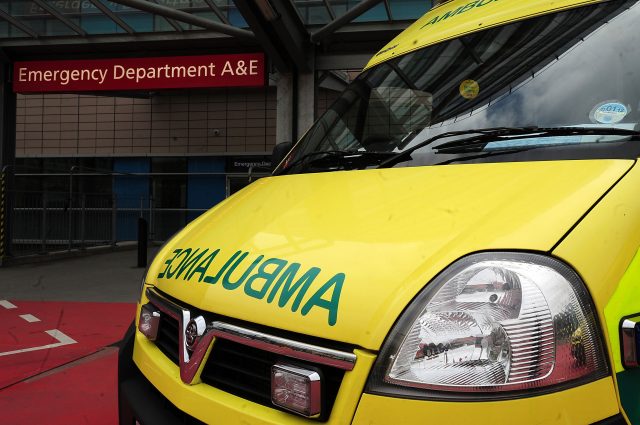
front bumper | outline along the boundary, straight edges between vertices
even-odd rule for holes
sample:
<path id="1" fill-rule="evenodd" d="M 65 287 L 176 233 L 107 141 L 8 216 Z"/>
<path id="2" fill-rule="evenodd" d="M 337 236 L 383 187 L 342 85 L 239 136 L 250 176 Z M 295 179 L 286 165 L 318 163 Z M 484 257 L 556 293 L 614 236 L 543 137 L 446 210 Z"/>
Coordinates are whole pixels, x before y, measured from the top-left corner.
<path id="1" fill-rule="evenodd" d="M 620 414 L 613 381 L 611 377 L 570 389 L 536 397 L 490 402 L 465 402 L 423 401 L 363 394 L 362 391 L 375 356 L 366 352 L 358 352 L 358 362 L 354 370 L 346 374 L 331 415 L 326 423 L 331 424 L 424 424 L 427 417 L 429 422 L 510 424 L 516 421 L 520 424 L 587 424 L 591 423 L 624 424 L 624 419 Z M 317 422 L 251 402 L 204 384 L 186 385 L 181 381 L 178 368 L 154 345 L 132 327 L 129 331 L 121 349 L 119 364 L 119 395 L 120 425 L 133 425 L 137 419 L 141 424 L 230 424 L 312 424 Z"/>
<path id="2" fill-rule="evenodd" d="M 135 330 L 135 326 L 133 323 L 128 330 L 121 344 L 118 361 L 118 391 L 119 425 L 134 425 L 137 421 L 142 424 L 169 425 L 199 425 L 204 423 L 182 412 L 176 407 L 149 382 L 134 364 L 132 358 Z"/>
<path id="3" fill-rule="evenodd" d="M 146 413 L 152 403 L 162 407 L 163 414 L 177 416 L 177 422 L 161 422 L 182 424 L 181 420 L 195 420 L 210 424 L 234 424 L 295 425 L 321 423 L 329 425 L 350 423 L 352 418 L 369 371 L 376 357 L 364 351 L 355 350 L 359 360 L 354 369 L 344 376 L 340 389 L 340 393 L 336 399 L 329 419 L 324 422 L 315 421 L 246 400 L 205 384 L 187 385 L 181 381 L 179 368 L 160 351 L 155 344 L 149 341 L 140 332 L 136 331 L 129 335 L 131 349 L 128 356 L 126 349 L 122 351 L 119 376 L 121 424 L 129 425 L 133 416 L 143 425 L 161 423 L 154 420 L 156 416 Z M 186 416 L 175 415 L 176 411 Z M 151 402 L 147 398 L 157 400 Z"/>

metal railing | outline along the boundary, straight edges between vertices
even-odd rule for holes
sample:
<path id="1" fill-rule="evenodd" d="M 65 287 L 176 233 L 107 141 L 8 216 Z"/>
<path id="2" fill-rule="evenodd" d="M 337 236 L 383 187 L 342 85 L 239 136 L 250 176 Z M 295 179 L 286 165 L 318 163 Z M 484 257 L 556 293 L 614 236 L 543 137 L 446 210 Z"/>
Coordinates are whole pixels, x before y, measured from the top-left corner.
<path id="1" fill-rule="evenodd" d="M 44 172 L 41 167 L 20 166 L 26 170 L 33 169 L 33 173 L 16 173 L 13 164 L 0 168 L 0 266 L 9 258 L 60 251 L 81 250 L 97 246 L 113 246 L 120 242 L 137 240 L 138 221 L 141 216 L 148 222 L 148 240 L 153 241 L 164 241 L 209 208 L 166 208 L 166 193 L 159 195 L 165 197 L 165 202 L 158 201 L 149 195 L 135 197 L 112 192 L 116 188 L 103 183 L 105 193 L 85 193 L 83 178 L 106 177 L 114 184 L 117 178 L 126 178 L 135 183 L 143 182 L 142 187 L 161 187 L 163 182 L 155 179 L 181 178 L 186 186 L 188 177 L 226 177 L 226 197 L 242 186 L 237 180 L 247 184 L 268 174 L 259 166 L 250 166 L 247 172 L 182 172 L 136 173 L 94 169 L 72 165 L 68 171 Z M 16 187 L 36 187 L 35 191 L 11 190 Z M 57 190 L 37 189 L 52 186 Z M 181 197 L 170 197 L 174 203 Z"/>
<path id="2" fill-rule="evenodd" d="M 170 208 L 156 208 L 152 197 L 131 198 L 106 194 L 74 194 L 70 198 L 68 193 L 58 192 L 22 192 L 8 194 L 12 201 L 12 208 L 8 211 L 11 230 L 11 241 L 8 256 L 16 257 L 67 250 L 81 250 L 97 246 L 115 245 L 119 242 L 137 240 L 138 218 L 143 217 L 148 223 L 148 235 L 150 241 L 162 241 L 184 226 L 189 221 L 206 210 L 202 209 Z"/>

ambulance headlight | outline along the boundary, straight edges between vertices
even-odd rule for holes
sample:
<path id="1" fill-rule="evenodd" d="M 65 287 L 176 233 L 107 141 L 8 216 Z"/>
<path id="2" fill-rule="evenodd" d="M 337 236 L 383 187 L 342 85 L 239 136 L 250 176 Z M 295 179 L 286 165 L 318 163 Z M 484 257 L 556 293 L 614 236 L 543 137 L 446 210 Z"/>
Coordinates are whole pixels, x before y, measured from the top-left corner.
<path id="1" fill-rule="evenodd" d="M 488 392 L 493 394 L 510 391 L 526 390 L 530 395 L 540 388 L 600 378 L 608 373 L 606 359 L 593 305 L 585 286 L 575 272 L 561 262 L 541 255 L 518 253 L 492 253 L 472 255 L 456 262 L 424 289 L 409 306 L 392 330 L 381 351 L 368 384 L 368 392 L 388 395 L 433 398 L 451 393 Z"/>

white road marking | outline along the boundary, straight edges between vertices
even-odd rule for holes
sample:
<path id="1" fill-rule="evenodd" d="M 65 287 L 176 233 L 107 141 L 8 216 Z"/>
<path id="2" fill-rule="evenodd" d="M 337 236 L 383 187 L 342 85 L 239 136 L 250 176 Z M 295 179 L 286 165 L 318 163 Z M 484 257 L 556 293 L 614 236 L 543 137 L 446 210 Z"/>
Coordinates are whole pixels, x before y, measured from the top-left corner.
<path id="1" fill-rule="evenodd" d="M 0 306 L 4 307 L 6 309 L 14 309 L 18 307 L 6 300 L 0 300 Z"/>
<path id="2" fill-rule="evenodd" d="M 40 319 L 30 314 L 23 314 L 25 315 L 20 315 L 21 318 L 30 323 L 37 322 L 41 321 L 40 320 Z"/>
<path id="3" fill-rule="evenodd" d="M 59 342 L 57 343 L 49 344 L 41 346 L 17 350 L 6 352 L 1 352 L 0 357 L 5 356 L 35 351 L 48 349 L 73 344 L 78 342 L 56 329 L 44 331 L 48 334 L 54 338 Z"/>
<path id="4" fill-rule="evenodd" d="M 62 332 L 56 329 L 52 330 L 44 331 L 60 342 L 61 345 L 67 345 L 76 343 L 78 342 L 74 340 Z"/>

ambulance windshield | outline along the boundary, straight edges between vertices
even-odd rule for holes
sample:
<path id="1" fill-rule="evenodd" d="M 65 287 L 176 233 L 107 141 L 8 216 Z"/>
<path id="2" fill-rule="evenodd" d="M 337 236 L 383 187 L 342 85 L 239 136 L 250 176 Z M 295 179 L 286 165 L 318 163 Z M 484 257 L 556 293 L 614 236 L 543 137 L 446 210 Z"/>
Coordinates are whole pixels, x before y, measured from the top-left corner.
<path id="1" fill-rule="evenodd" d="M 485 30 L 427 47 L 380 64 L 362 73 L 314 125 L 281 164 L 276 173 L 310 172 L 375 167 L 390 157 L 444 133 L 460 133 L 499 128 L 509 129 L 562 128 L 601 129 L 593 134 L 573 131 L 549 133 L 536 137 L 530 133 L 525 139 L 516 135 L 484 139 L 472 149 L 458 150 L 450 148 L 459 135 L 443 137 L 411 153 L 397 166 L 415 166 L 470 161 L 483 162 L 621 157 L 637 157 L 640 153 L 638 137 L 629 134 L 640 128 L 640 32 L 634 30 L 640 21 L 640 4 L 636 1 L 610 1 L 533 18 Z M 618 131 L 608 135 L 605 129 L 630 130 L 627 134 Z M 438 150 L 438 144 L 449 143 L 449 149 Z"/>

